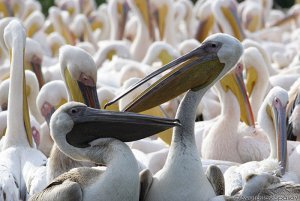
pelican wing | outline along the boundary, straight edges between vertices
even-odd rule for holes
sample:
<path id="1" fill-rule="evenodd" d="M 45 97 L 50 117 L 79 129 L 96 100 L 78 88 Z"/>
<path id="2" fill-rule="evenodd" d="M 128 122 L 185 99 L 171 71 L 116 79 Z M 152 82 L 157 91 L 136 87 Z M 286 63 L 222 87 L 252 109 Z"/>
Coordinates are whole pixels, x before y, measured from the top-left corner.
<path id="1" fill-rule="evenodd" d="M 82 200 L 83 197 L 81 188 L 79 184 L 75 182 L 68 180 L 64 180 L 66 181 L 54 181 L 47 186 L 42 192 L 36 194 L 29 198 L 29 201 L 41 201 L 39 200 L 48 201 L 54 201 L 52 200 L 61 201 L 62 201 Z"/>

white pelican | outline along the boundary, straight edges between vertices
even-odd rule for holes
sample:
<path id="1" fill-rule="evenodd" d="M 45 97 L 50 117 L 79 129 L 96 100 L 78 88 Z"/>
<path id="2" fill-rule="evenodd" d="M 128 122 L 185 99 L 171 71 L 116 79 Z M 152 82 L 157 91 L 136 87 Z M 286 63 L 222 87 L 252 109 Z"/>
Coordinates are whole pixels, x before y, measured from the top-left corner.
<path id="1" fill-rule="evenodd" d="M 95 84 L 97 79 L 96 68 L 95 64 L 91 56 L 80 48 L 67 45 L 60 49 L 60 54 L 59 61 L 60 59 L 61 72 L 64 78 L 67 87 L 68 97 L 68 101 L 75 101 L 87 103 L 86 104 L 91 107 L 98 108 L 100 107 L 97 95 L 96 88 Z M 75 167 L 79 167 L 88 165 L 90 166 L 94 164 L 83 163 L 82 161 L 76 161 L 68 157 L 58 149 L 57 145 L 54 144 L 52 148 L 47 168 L 47 181 L 50 182 L 56 177 L 65 172 L 66 172 Z"/>
<path id="2" fill-rule="evenodd" d="M 293 86 L 291 88 L 289 92 L 289 103 L 287 109 L 287 138 L 288 140 L 297 141 L 294 143 L 299 143 L 299 116 L 300 118 L 299 111 L 299 101 L 300 103 L 299 97 L 300 99 L 299 93 L 300 87 L 299 89 L 300 80 L 297 80 Z M 298 144 L 295 149 L 293 153 L 289 156 L 289 170 L 290 170 L 296 173 L 299 178 L 300 178 L 299 164 L 300 154 L 300 145 Z"/>
<path id="3" fill-rule="evenodd" d="M 67 93 L 65 85 L 63 81 L 55 80 L 57 81 L 52 81 L 45 84 L 41 89 L 36 99 L 36 104 L 38 108 L 40 113 L 44 118 L 46 122 L 41 125 L 41 142 L 37 149 L 41 150 L 46 156 L 49 156 L 53 143 L 53 141 L 50 135 L 49 125 L 50 121 L 50 119 L 55 110 L 57 109 L 63 104 L 67 102 Z"/>
<path id="4" fill-rule="evenodd" d="M 242 183 L 248 175 L 252 174 L 271 173 L 275 173 L 279 174 L 284 175 L 287 170 L 287 150 L 285 113 L 286 107 L 288 100 L 288 96 L 287 92 L 283 89 L 279 87 L 274 87 L 268 94 L 264 101 L 263 105 L 267 105 L 267 111 L 272 117 L 274 121 L 273 122 L 276 132 L 266 132 L 270 146 L 270 154 L 268 158 L 264 160 L 260 161 L 253 161 L 242 164 L 238 166 L 232 166 L 224 173 L 226 190 L 226 195 L 231 195 L 232 192 L 238 190 L 235 188 L 242 187 Z M 296 177 L 296 182 L 298 179 Z"/>
<path id="5" fill-rule="evenodd" d="M 3 36 L 5 27 L 7 26 L 10 21 L 14 19 L 13 17 L 5 17 L 7 18 L 2 18 L 0 21 L 0 35 L 3 37 L 0 37 L 0 64 L 2 67 L 7 66 L 9 66 L 9 54 L 5 44 Z"/>
<path id="6" fill-rule="evenodd" d="M 50 55 L 52 56 L 50 57 L 58 57 L 59 53 L 59 48 L 64 45 L 66 44 L 65 40 L 59 33 L 55 32 L 54 32 L 50 34 L 49 34 L 47 38 L 47 42 L 49 46 L 51 51 Z M 44 64 L 43 65 L 44 67 Z"/>
<path id="7" fill-rule="evenodd" d="M 60 49 L 60 55 L 59 59 L 60 61 L 61 73 L 66 84 L 69 92 L 68 97 L 69 95 L 69 100 L 72 100 L 80 102 L 86 102 L 90 107 L 99 108 L 99 104 L 96 90 L 96 86 L 97 76 L 95 63 L 90 55 L 82 49 L 68 45 L 66 45 Z M 86 94 L 81 95 L 80 92 L 81 91 Z"/>
<path id="8" fill-rule="evenodd" d="M 245 49 L 242 59 L 244 66 L 246 70 L 246 87 L 251 105 L 253 113 L 255 120 L 257 120 L 257 117 L 259 109 L 261 105 L 270 86 L 269 79 L 269 73 L 266 64 L 262 55 L 256 47 L 250 47 Z"/>
<path id="9" fill-rule="evenodd" d="M 262 28 L 263 24 L 263 14 L 262 9 L 263 11 L 263 5 L 261 5 L 259 1 L 244 1 L 238 5 L 238 10 L 241 17 L 241 20 L 245 29 L 251 32 L 254 32 Z"/>
<path id="10" fill-rule="evenodd" d="M 23 16 L 20 18 L 23 20 L 25 20 L 29 15 L 35 11 L 42 11 L 42 7 L 39 1 L 30 0 L 26 0 L 24 3 L 24 9 Z"/>
<path id="11" fill-rule="evenodd" d="M 100 46 L 94 57 L 93 57 L 96 64 L 97 69 L 103 66 L 101 65 L 107 60 L 112 60 L 112 59 L 115 55 L 122 58 L 129 59 L 131 58 L 131 56 L 129 48 L 124 42 L 120 41 L 104 41 L 106 42 L 102 42 L 99 46 Z"/>
<path id="12" fill-rule="evenodd" d="M 225 75 L 238 61 L 243 51 L 242 47 L 238 40 L 226 34 L 216 34 L 207 38 L 202 45 L 190 53 L 175 60 L 151 74 L 130 88 L 115 100 L 125 95 L 141 84 L 163 71 L 172 67 L 177 66 L 176 68 L 155 83 L 134 100 L 125 110 L 137 112 L 145 110 L 173 98 L 187 90 L 189 90 L 182 101 L 177 112 L 176 119 L 177 117 L 183 126 L 179 128 L 175 128 L 167 160 L 162 170 L 160 171 L 152 178 L 147 171 L 143 173 L 143 177 L 146 188 L 145 187 L 140 196 L 142 200 L 200 200 L 208 200 L 212 198 L 216 195 L 212 187 L 206 177 L 202 169 L 202 164 L 197 151 L 194 134 L 194 127 L 196 108 L 205 92 L 219 79 Z M 183 86 L 183 81 L 188 84 Z"/>
<path id="13" fill-rule="evenodd" d="M 13 20 L 6 26 L 4 33 L 4 38 L 7 48 L 9 49 L 11 61 L 10 76 L 10 90 L 8 100 L 8 109 L 6 137 L 5 137 L 0 155 L 0 166 L 7 169 L 13 177 L 19 189 L 20 196 L 19 199 L 26 200 L 26 192 L 25 179 L 32 173 L 30 169 L 26 169 L 26 165 L 35 166 L 40 166 L 45 164 L 46 158 L 39 150 L 33 148 L 32 136 L 29 118 L 29 113 L 25 91 L 24 65 L 23 61 L 25 44 L 25 32 L 24 28 L 19 21 Z M 1 186 L 10 185 L 2 182 L 6 181 L 1 180 Z M 12 191 L 16 186 L 10 186 Z M 5 198 L 9 200 L 15 199 L 13 197 L 9 198 Z"/>
<path id="14" fill-rule="evenodd" d="M 127 2 L 124 0 L 116 0 L 114 1 L 108 1 L 108 9 L 107 7 L 108 13 L 106 14 L 108 14 L 110 22 L 111 29 L 110 38 L 112 40 L 122 40 L 124 35 L 126 20 L 127 20 L 128 10 L 129 10 Z"/>
<path id="15" fill-rule="evenodd" d="M 51 22 L 52 22 L 55 29 L 58 32 L 63 36 L 67 43 L 68 44 L 74 45 L 76 41 L 76 39 L 75 37 L 68 27 L 63 20 L 61 13 L 59 9 L 54 7 L 51 7 L 49 10 L 49 15 Z"/>
<path id="16" fill-rule="evenodd" d="M 39 43 L 29 38 L 26 39 L 25 59 L 25 68 L 34 72 L 38 81 L 39 89 L 43 86 L 44 82 L 45 84 L 44 77 L 42 71 L 43 53 L 43 51 Z"/>
<path id="17" fill-rule="evenodd" d="M 56 0 L 55 3 L 58 7 L 62 10 L 68 11 L 68 13 L 71 19 L 73 20 L 76 15 L 80 13 L 79 2 L 80 1 L 66 0 Z"/>
<path id="18" fill-rule="evenodd" d="M 299 125 L 298 121 L 300 116 L 299 114 L 299 110 L 300 96 L 299 97 L 300 89 L 300 79 L 298 79 L 292 86 L 290 90 L 289 91 L 289 102 L 287 108 L 287 122 L 288 126 L 287 128 L 288 136 L 288 140 L 297 140 L 298 142 L 298 137 L 300 134 Z"/>
<path id="19" fill-rule="evenodd" d="M 194 38 L 201 42 L 210 34 L 215 24 L 215 19 L 214 15 L 212 11 L 212 1 L 197 1 L 195 8 L 194 8 L 196 15 L 197 20 L 199 21 L 197 27 L 196 32 Z"/>
<path id="20" fill-rule="evenodd" d="M 139 61 L 143 59 L 146 53 L 147 49 L 150 45 L 152 42 L 154 38 L 153 27 L 151 19 L 151 15 L 149 13 L 149 4 L 148 0 L 129 0 L 128 3 L 130 7 L 133 11 L 138 16 L 139 22 L 137 30 L 137 33 L 135 38 L 131 45 L 131 48 L 130 48 L 132 56 L 134 59 Z"/>
<path id="21" fill-rule="evenodd" d="M 240 18 L 238 17 L 237 6 L 237 2 L 234 0 L 217 0 L 212 3 L 212 8 L 216 22 L 218 23 L 221 28 L 221 31 L 228 34 L 232 35 L 239 39 L 241 42 L 246 37 L 240 21 Z"/>
<path id="22" fill-rule="evenodd" d="M 175 11 L 175 31 L 181 33 L 177 35 L 177 40 L 181 41 L 186 39 L 188 38 L 192 38 L 194 34 L 194 26 L 195 16 L 193 10 L 193 3 L 190 1 L 181 0 L 176 2 L 175 3 L 174 7 Z"/>
<path id="23" fill-rule="evenodd" d="M 45 17 L 42 13 L 41 11 L 34 11 L 28 16 L 24 22 L 24 25 L 26 29 L 27 33 L 27 37 L 33 38 L 35 34 L 41 30 L 45 22 Z"/>
<path id="24" fill-rule="evenodd" d="M 111 112 L 103 110 L 98 110 L 87 107 L 83 104 L 71 102 L 66 104 L 61 107 L 54 113 L 50 123 L 51 134 L 56 143 L 64 153 L 75 160 L 84 161 L 105 165 L 107 167 L 105 171 L 100 167 L 86 168 L 82 167 L 73 169 L 57 178 L 43 191 L 33 196 L 30 200 L 62 200 L 66 199 L 87 201 L 94 200 L 108 200 L 139 201 L 140 185 L 137 162 L 129 147 L 121 141 L 130 141 L 144 138 L 166 129 L 181 125 L 177 120 L 160 118 L 132 113 L 122 112 Z M 81 129 L 89 127 L 89 129 Z"/>
<path id="25" fill-rule="evenodd" d="M 93 11 L 89 14 L 88 18 L 89 22 L 91 25 L 93 33 L 94 36 L 97 41 L 108 40 L 109 40 L 110 34 L 110 24 L 107 10 L 106 8 L 106 12 L 104 12 L 100 11 L 101 7 L 102 6 L 99 6 L 97 11 Z M 104 5 L 103 3 L 102 5 Z"/>
<path id="26" fill-rule="evenodd" d="M 277 69 L 273 68 L 271 62 L 271 58 L 270 56 L 264 48 L 259 42 L 249 39 L 245 39 L 242 43 L 245 49 L 249 47 L 254 47 L 258 49 L 260 53 L 263 57 L 267 68 L 270 76 L 278 74 L 280 72 Z"/>
<path id="27" fill-rule="evenodd" d="M 245 136 L 240 136 L 238 128 L 241 126 L 240 119 L 250 126 L 254 126 L 254 121 L 249 101 L 247 96 L 242 74 L 243 70 L 243 67 L 239 62 L 236 68 L 221 80 L 215 84 L 218 93 L 221 105 L 221 114 L 214 120 L 210 121 L 210 129 L 205 129 L 209 125 L 206 121 L 204 127 L 202 121 L 197 124 L 196 128 L 203 127 L 203 128 L 201 154 L 204 159 L 225 160 L 235 162 L 243 162 L 244 155 L 248 155 L 248 152 L 241 152 L 244 150 L 239 150 L 240 144 L 243 143 Z M 230 125 L 227 121 L 230 116 Z M 198 132 L 197 135 L 201 135 Z"/>
<path id="28" fill-rule="evenodd" d="M 78 14 L 75 18 L 70 26 L 71 31 L 72 31 L 77 38 L 81 41 L 85 41 L 90 43 L 92 44 L 94 48 L 98 48 L 96 39 L 94 37 L 91 26 L 88 21 L 87 17 L 82 14 Z"/>
<path id="29" fill-rule="evenodd" d="M 164 41 L 170 44 L 175 47 L 178 44 L 176 35 L 174 17 L 175 19 L 175 13 L 174 2 L 171 0 L 152 0 L 151 3 L 154 7 L 156 19 L 158 25 L 159 35 L 160 40 Z"/>

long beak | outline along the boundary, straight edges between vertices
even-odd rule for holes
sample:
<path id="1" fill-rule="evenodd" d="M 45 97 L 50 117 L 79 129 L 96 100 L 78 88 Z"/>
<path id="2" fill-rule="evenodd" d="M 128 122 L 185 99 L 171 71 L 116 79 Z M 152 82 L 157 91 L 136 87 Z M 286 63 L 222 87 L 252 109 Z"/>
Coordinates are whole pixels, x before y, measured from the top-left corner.
<path id="1" fill-rule="evenodd" d="M 168 12 L 168 8 L 166 4 L 165 4 L 161 6 L 157 9 L 156 18 L 158 26 L 159 33 L 160 37 L 160 40 L 164 40 L 163 39 L 165 35 L 166 21 L 166 17 Z"/>
<path id="2" fill-rule="evenodd" d="M 23 115 L 24 125 L 28 141 L 30 146 L 33 147 L 33 142 L 31 126 L 30 121 L 28 105 L 26 93 L 26 82 L 25 71 L 23 71 Z"/>
<path id="3" fill-rule="evenodd" d="M 128 4 L 126 3 L 128 2 L 123 2 L 125 3 L 118 3 L 117 7 L 118 11 L 118 12 L 120 15 L 119 21 L 119 25 L 120 29 L 119 27 L 120 32 L 119 35 L 119 39 L 122 40 L 124 34 L 126 22 L 128 14 L 129 8 Z"/>
<path id="4" fill-rule="evenodd" d="M 258 15 L 255 15 L 248 19 L 246 19 L 246 24 L 245 22 L 246 26 L 245 24 L 247 30 L 251 31 L 249 32 L 254 32 L 258 30 L 260 28 L 259 24 L 260 26 L 260 19 Z"/>
<path id="5" fill-rule="evenodd" d="M 281 170 L 282 176 L 285 172 L 287 167 L 287 141 L 286 122 L 286 108 L 282 106 L 281 102 L 279 101 L 276 106 L 274 106 L 272 107 L 273 119 L 274 124 L 276 133 L 277 149 L 277 157 L 280 164 L 282 168 Z"/>
<path id="6" fill-rule="evenodd" d="M 54 106 L 50 106 L 49 110 L 44 116 L 45 119 L 48 126 L 50 125 L 50 120 L 52 115 L 55 111 L 56 110 Z"/>
<path id="7" fill-rule="evenodd" d="M 249 98 L 252 95 L 253 89 L 256 83 L 257 77 L 257 72 L 255 68 L 254 67 L 250 67 L 246 69 L 246 87 L 248 94 Z"/>
<path id="8" fill-rule="evenodd" d="M 71 131 L 67 134 L 66 138 L 68 143 L 74 146 L 79 147 L 85 147 L 89 146 L 89 142 L 99 138 L 115 138 L 125 142 L 139 140 L 148 137 L 157 133 L 176 126 L 181 126 L 178 120 L 172 119 L 162 118 L 139 114 L 127 112 L 116 112 L 103 110 L 99 110 L 91 108 L 85 107 L 79 115 L 73 118 L 74 125 Z"/>
<path id="9" fill-rule="evenodd" d="M 82 82 L 79 81 L 77 82 L 80 90 L 84 99 L 84 103 L 90 107 L 100 109 L 100 105 L 98 100 L 97 89 L 96 91 L 96 86 L 87 86 L 82 83 Z"/>
<path id="10" fill-rule="evenodd" d="M 215 21 L 214 17 L 212 14 L 210 15 L 206 18 L 207 19 L 201 20 L 199 22 L 195 36 L 195 40 L 196 39 L 200 42 L 204 41 L 207 36 L 208 36 L 212 29 Z"/>
<path id="11" fill-rule="evenodd" d="M 153 26 L 151 20 L 151 16 L 149 10 L 150 12 L 149 5 L 149 0 L 135 0 L 135 2 L 141 13 L 146 26 L 148 29 L 151 39 L 154 39 L 154 31 Z"/>
<path id="12" fill-rule="evenodd" d="M 241 120 L 247 124 L 247 125 L 255 127 L 255 123 L 253 114 L 252 110 L 244 83 L 243 79 L 242 70 L 243 69 L 235 68 L 232 72 L 226 75 L 220 82 L 225 91 L 231 90 L 233 93 L 237 98 L 240 106 L 241 116 Z"/>
<path id="13" fill-rule="evenodd" d="M 285 17 L 277 21 L 268 27 L 272 27 L 281 26 L 285 24 L 290 23 L 293 21 L 296 21 L 298 18 L 300 14 L 298 13 L 291 13 L 293 14 L 289 14 Z"/>
<path id="14" fill-rule="evenodd" d="M 39 88 L 41 88 L 45 83 L 44 78 L 42 72 L 42 68 L 41 64 L 42 62 L 40 58 L 36 56 L 34 56 L 30 62 L 31 68 L 32 66 L 32 71 L 35 73 L 39 83 Z"/>
<path id="15" fill-rule="evenodd" d="M 93 31 L 95 31 L 97 29 L 102 29 L 103 27 L 103 23 L 97 19 L 95 15 L 91 14 L 92 15 L 88 16 L 88 20 L 90 24 Z M 127 13 L 126 16 L 127 18 Z"/>
<path id="16" fill-rule="evenodd" d="M 0 4 L 0 12 L 3 13 L 3 17 L 6 17 L 13 16 L 13 12 L 8 4 L 8 2 L 6 1 L 1 1 Z"/>
<path id="17" fill-rule="evenodd" d="M 66 44 L 75 45 L 76 39 L 72 32 L 71 32 L 63 22 L 62 17 L 59 15 L 56 20 L 57 20 L 57 22 L 59 27 L 56 27 L 60 30 L 58 30 L 62 35 L 66 41 L 68 43 Z"/>
<path id="18" fill-rule="evenodd" d="M 70 92 L 70 95 L 73 101 L 84 103 L 88 106 L 91 107 L 100 109 L 100 105 L 98 99 L 96 88 L 96 86 L 87 86 L 83 84 L 83 83 L 79 81 L 75 81 L 71 76 L 69 71 L 66 67 L 64 74 L 67 86 Z"/>
<path id="19" fill-rule="evenodd" d="M 127 89 L 124 93 L 118 96 L 107 104 L 105 105 L 108 106 L 114 103 L 141 85 L 158 75 L 173 67 L 175 68 L 157 81 L 141 94 L 134 99 L 125 109 L 126 111 L 137 112 L 144 111 L 161 104 L 191 89 L 195 90 L 203 88 L 211 83 L 219 74 L 225 65 L 219 61 L 217 53 L 209 53 L 204 50 L 204 45 L 200 46 L 189 53 L 178 58 L 159 69 L 155 71 Z M 217 42 L 220 49 L 222 44 Z"/>
<path id="20" fill-rule="evenodd" d="M 36 23 L 32 23 L 31 25 L 27 30 L 27 36 L 29 37 L 31 37 L 41 28 L 37 26 Z"/>
<path id="21" fill-rule="evenodd" d="M 238 16 L 237 8 L 236 8 L 235 4 L 231 3 L 229 7 L 221 7 L 221 11 L 222 11 L 225 17 L 229 23 L 233 31 L 234 37 L 235 37 L 241 41 L 242 41 L 245 39 L 245 35 L 241 25 L 240 19 Z"/>

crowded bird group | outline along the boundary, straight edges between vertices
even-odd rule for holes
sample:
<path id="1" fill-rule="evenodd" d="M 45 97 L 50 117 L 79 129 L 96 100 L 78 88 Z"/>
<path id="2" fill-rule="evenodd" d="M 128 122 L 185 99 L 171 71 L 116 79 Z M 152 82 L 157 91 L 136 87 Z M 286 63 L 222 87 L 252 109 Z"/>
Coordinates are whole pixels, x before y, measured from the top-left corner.
<path id="1" fill-rule="evenodd" d="M 0 0 L 0 201 L 201 201 L 242 200 L 300 200 L 300 5 L 296 4 L 289 9 L 274 9 L 273 0 L 246 0 L 239 3 L 235 0 L 199 0 L 195 3 L 189 0 L 109 0 L 98 7 L 93 0 L 57 0 L 44 16 L 38 0 Z"/>

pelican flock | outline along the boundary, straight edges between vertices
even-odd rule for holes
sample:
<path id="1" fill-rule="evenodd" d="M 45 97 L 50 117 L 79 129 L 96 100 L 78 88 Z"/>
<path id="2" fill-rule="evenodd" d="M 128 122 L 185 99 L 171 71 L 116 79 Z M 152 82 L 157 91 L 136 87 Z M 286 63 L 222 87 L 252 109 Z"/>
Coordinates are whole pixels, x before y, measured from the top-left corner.
<path id="1" fill-rule="evenodd" d="M 153 201 L 300 200 L 300 3 L 284 9 L 272 0 L 197 0 L 108 0 L 98 6 L 95 0 L 56 0 L 45 15 L 39 0 L 2 0 L 0 4 L 0 201 L 66 201 Z"/>

